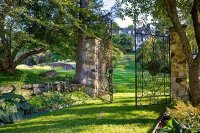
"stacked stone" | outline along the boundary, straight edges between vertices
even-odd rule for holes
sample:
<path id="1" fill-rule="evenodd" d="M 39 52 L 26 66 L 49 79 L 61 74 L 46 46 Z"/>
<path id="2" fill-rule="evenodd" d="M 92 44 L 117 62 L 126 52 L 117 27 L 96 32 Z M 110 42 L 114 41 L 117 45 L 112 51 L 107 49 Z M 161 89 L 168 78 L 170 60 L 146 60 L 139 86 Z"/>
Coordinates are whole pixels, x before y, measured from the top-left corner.
<path id="1" fill-rule="evenodd" d="M 99 53 L 100 41 L 99 39 L 91 38 L 87 38 L 86 43 L 86 67 L 87 71 L 86 84 L 87 88 L 86 89 L 86 93 L 90 95 L 91 96 L 96 96 L 98 95 L 99 81 Z"/>
<path id="2" fill-rule="evenodd" d="M 170 31 L 170 35 L 171 53 L 171 80 L 172 96 L 176 98 L 179 98 L 184 100 L 188 100 L 189 97 L 188 92 L 188 85 L 187 78 L 188 80 L 187 69 L 187 64 L 184 53 L 183 52 L 182 48 L 182 44 L 178 35 L 174 28 L 171 28 Z M 186 26 L 183 27 L 186 28 Z"/>
<path id="3" fill-rule="evenodd" d="M 67 82 L 62 81 L 58 81 L 54 83 L 35 84 L 25 84 L 20 87 L 21 86 L 10 86 L 0 87 L 0 94 L 9 93 L 16 93 L 22 95 L 27 98 L 28 98 L 32 95 L 36 95 L 41 94 L 48 91 L 52 90 L 60 92 L 65 92 L 69 93 L 75 91 L 81 91 L 85 89 L 85 86 L 80 84 L 70 84 Z"/>

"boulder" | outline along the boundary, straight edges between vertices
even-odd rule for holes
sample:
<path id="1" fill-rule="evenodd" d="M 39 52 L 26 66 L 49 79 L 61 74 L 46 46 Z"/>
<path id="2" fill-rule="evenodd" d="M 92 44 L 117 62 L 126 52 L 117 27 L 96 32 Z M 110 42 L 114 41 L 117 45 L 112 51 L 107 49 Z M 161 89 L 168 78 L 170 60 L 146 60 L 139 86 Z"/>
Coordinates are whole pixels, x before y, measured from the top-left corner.
<path id="1" fill-rule="evenodd" d="M 64 88 L 64 83 L 62 82 L 57 82 L 56 81 L 55 86 L 56 91 L 63 92 L 65 87 Z"/>
<path id="2" fill-rule="evenodd" d="M 46 92 L 53 89 L 53 85 L 49 83 L 47 84 L 46 84 L 44 88 L 45 88 L 45 92 Z"/>
<path id="3" fill-rule="evenodd" d="M 0 94 L 9 93 L 14 91 L 15 89 L 15 87 L 11 86 L 8 86 L 4 87 L 0 87 Z"/>
<path id="4" fill-rule="evenodd" d="M 33 88 L 44 88 L 45 86 L 45 84 L 33 84 Z"/>
<path id="5" fill-rule="evenodd" d="M 33 93 L 31 94 L 37 95 L 42 93 L 45 92 L 45 88 L 33 88 Z"/>
<path id="6" fill-rule="evenodd" d="M 51 70 L 44 72 L 40 74 L 40 76 L 50 78 L 58 76 L 58 73 L 54 70 Z"/>

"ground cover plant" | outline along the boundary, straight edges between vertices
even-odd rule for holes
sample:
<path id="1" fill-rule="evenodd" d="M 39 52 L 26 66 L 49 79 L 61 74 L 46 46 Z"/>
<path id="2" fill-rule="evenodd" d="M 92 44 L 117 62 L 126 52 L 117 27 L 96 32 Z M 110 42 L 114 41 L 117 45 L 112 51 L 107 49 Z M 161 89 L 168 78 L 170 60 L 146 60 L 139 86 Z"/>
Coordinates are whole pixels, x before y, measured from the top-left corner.
<path id="1" fill-rule="evenodd" d="M 31 111 L 32 107 L 32 106 L 23 96 L 12 93 L 6 93 L 1 95 L 0 96 L 0 121 L 7 122 L 5 123 L 9 123 L 17 121 L 24 119 L 23 118 L 26 113 Z"/>
<path id="2" fill-rule="evenodd" d="M 200 132 L 200 107 L 194 107 L 188 102 L 186 103 L 180 100 L 176 100 L 175 102 L 174 100 L 174 105 L 171 107 L 167 109 L 167 115 L 171 116 L 170 117 L 170 120 L 168 121 L 166 125 L 160 132 L 193 132 Z"/>
<path id="3" fill-rule="evenodd" d="M 77 91 L 70 93 L 62 93 L 55 91 L 51 91 L 47 92 L 42 93 L 44 94 L 34 96 L 29 98 L 28 102 L 33 106 L 33 112 L 37 112 L 41 110 L 58 109 L 60 108 L 72 106 L 74 104 L 80 103 L 84 103 L 88 98 L 89 100 L 89 96 L 87 96 L 84 92 L 78 91 Z"/>

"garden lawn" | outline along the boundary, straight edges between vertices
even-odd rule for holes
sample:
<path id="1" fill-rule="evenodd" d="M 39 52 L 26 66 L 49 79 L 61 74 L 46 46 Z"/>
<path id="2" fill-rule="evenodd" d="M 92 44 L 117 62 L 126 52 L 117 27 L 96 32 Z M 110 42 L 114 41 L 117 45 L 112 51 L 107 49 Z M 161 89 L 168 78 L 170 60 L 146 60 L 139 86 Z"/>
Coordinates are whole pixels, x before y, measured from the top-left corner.
<path id="1" fill-rule="evenodd" d="M 34 69 L 34 68 L 32 69 L 17 69 L 16 73 L 14 74 L 10 74 L 0 73 L 0 87 L 2 86 L 19 85 L 19 86 L 25 83 L 33 83 L 37 84 L 42 83 L 48 83 L 57 81 L 61 81 L 66 80 L 67 76 L 69 76 L 74 74 L 74 70 L 69 70 L 65 71 L 57 68 L 58 76 L 53 78 L 48 78 L 40 76 L 40 72 L 41 73 L 49 70 L 44 68 Z"/>
<path id="2" fill-rule="evenodd" d="M 160 115 L 165 109 L 165 105 L 151 105 L 145 106 L 135 107 L 134 81 L 134 55 L 126 55 L 123 60 L 119 62 L 119 65 L 115 68 L 114 73 L 114 77 L 113 79 L 115 88 L 114 99 L 112 104 L 102 102 L 101 100 L 95 99 L 91 99 L 82 104 L 77 105 L 67 108 L 56 111 L 40 116 L 30 119 L 21 121 L 15 124 L 5 125 L 7 126 L 0 127 L 0 132 L 5 133 L 51 133 L 63 133 L 61 132 L 70 133 L 144 133 L 148 132 L 151 133 Z"/>
<path id="3" fill-rule="evenodd" d="M 120 60 L 118 64 L 114 69 L 113 78 L 114 88 L 115 92 L 133 92 L 131 93 L 135 92 L 135 55 L 133 54 L 127 54 L 129 55 L 125 55 L 123 59 L 121 61 Z"/>
<path id="4" fill-rule="evenodd" d="M 136 108 L 134 105 L 134 93 L 115 93 L 114 96 L 114 103 L 112 104 L 104 103 L 99 100 L 89 100 L 86 104 L 78 105 L 71 107 L 59 110 L 59 111 L 52 112 L 42 116 L 31 119 L 21 121 L 15 124 L 7 125 L 0 128 L 0 132 L 3 133 L 46 133 L 50 132 L 55 133 L 60 133 L 64 132 L 69 133 L 102 133 L 142 133 L 151 132 L 156 122 L 156 120 L 164 109 L 165 105 L 159 105 L 144 106 Z"/>

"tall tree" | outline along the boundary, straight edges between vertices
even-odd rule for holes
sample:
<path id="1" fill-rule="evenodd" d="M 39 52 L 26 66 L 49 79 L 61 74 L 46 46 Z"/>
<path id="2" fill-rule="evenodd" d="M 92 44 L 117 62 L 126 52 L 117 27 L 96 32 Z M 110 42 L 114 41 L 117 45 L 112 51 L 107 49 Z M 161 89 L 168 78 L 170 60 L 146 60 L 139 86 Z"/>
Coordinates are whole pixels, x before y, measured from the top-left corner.
<path id="1" fill-rule="evenodd" d="M 191 47 L 189 43 L 189 40 L 187 36 L 186 32 L 182 26 L 182 25 L 179 19 L 177 8 L 177 4 L 176 0 L 164 0 L 164 2 L 165 8 L 170 19 L 173 25 L 176 30 L 183 45 L 183 47 L 182 48 L 186 58 L 189 69 L 189 78 L 190 94 L 192 103 L 196 106 L 200 104 L 200 62 L 200 52 L 198 52 L 196 57 L 194 58 L 193 59 Z M 192 8 L 191 13 L 191 17 L 193 21 L 193 25 L 195 33 L 195 36 L 196 42 L 198 46 L 198 50 L 200 51 L 200 24 L 199 20 L 200 6 L 200 1 L 198 0 L 193 0 Z"/>
<path id="2" fill-rule="evenodd" d="M 73 17 L 71 12 L 73 12 L 74 3 L 69 1 L 65 1 L 59 2 L 55 0 L 51 1 L 35 0 L 1 0 L 0 3 L 0 52 L 1 50 L 0 57 L 0 71 L 11 73 L 14 73 L 17 65 L 21 62 L 28 57 L 45 51 L 48 49 L 50 50 L 61 51 L 64 49 L 70 54 L 72 51 L 74 44 L 75 33 L 73 29 L 76 24 L 78 27 L 78 22 Z"/>
<path id="3" fill-rule="evenodd" d="M 86 84 L 86 42 L 85 44 L 86 34 L 81 30 L 79 30 L 78 35 L 77 52 L 76 67 L 75 82 L 81 84 Z M 80 7 L 82 10 L 79 14 L 79 19 L 81 23 L 81 25 L 83 29 L 83 30 L 87 30 L 87 12 L 83 10 L 88 7 L 89 3 L 89 0 L 80 0 Z"/>
<path id="4" fill-rule="evenodd" d="M 191 101 L 195 107 L 200 104 L 200 52 L 198 52 L 196 57 L 194 58 L 193 58 L 190 41 L 191 40 L 186 33 L 186 32 L 182 26 L 183 23 L 185 23 L 194 29 L 194 35 L 195 43 L 198 47 L 198 51 L 200 51 L 200 24 L 199 20 L 200 14 L 200 1 L 198 0 L 183 1 L 171 0 L 125 0 L 126 4 L 130 7 L 130 2 L 132 6 L 126 10 L 127 15 L 128 14 L 132 14 L 130 16 L 134 14 L 145 13 L 150 14 L 156 18 L 158 20 L 164 24 L 169 24 L 166 26 L 173 26 L 178 34 L 183 45 L 182 49 L 183 49 L 189 69 L 189 90 Z M 169 23 L 171 24 L 167 23 L 166 22 L 171 22 Z"/>

